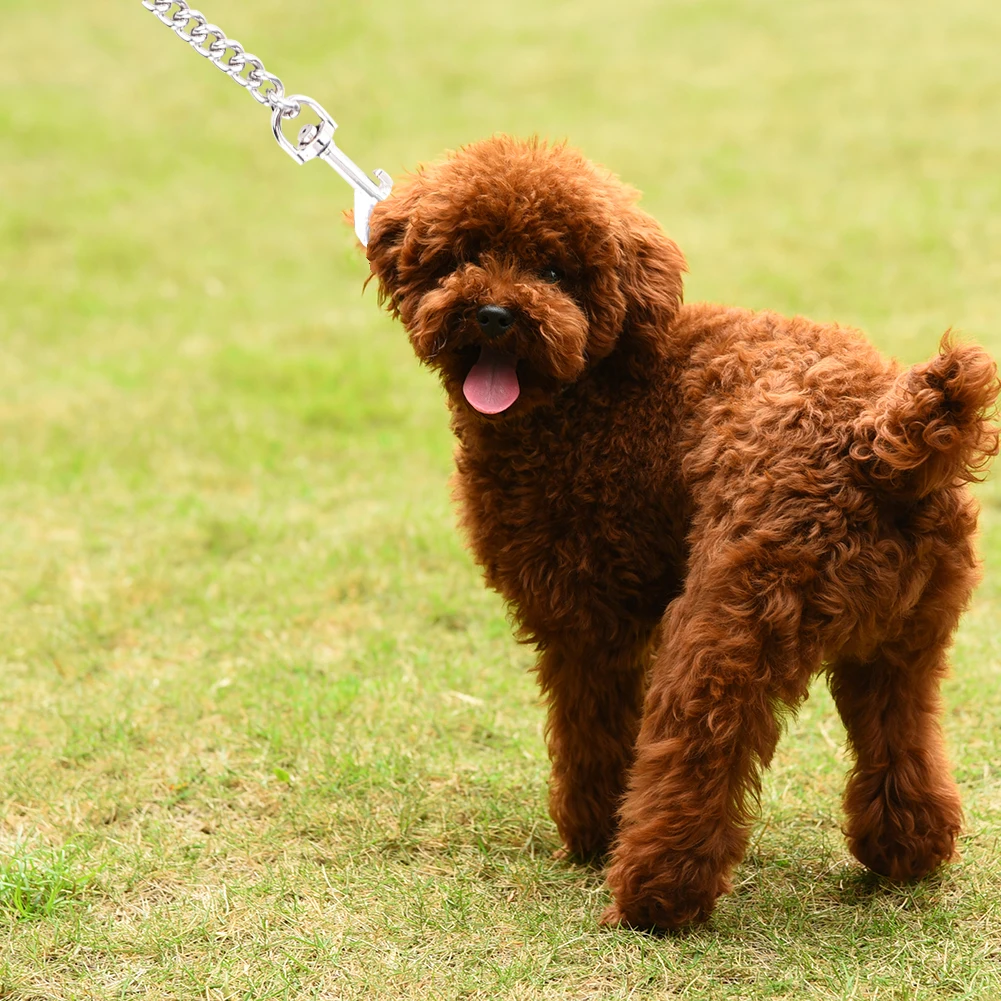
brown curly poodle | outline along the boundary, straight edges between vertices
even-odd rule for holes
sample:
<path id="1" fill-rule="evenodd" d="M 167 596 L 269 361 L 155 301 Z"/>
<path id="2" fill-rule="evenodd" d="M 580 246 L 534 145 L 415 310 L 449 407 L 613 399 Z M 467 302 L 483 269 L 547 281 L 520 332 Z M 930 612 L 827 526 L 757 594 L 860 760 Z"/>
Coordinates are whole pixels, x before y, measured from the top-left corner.
<path id="1" fill-rule="evenodd" d="M 607 878 L 615 899 L 603 921 L 664 929 L 707 919 L 745 850 L 763 768 L 773 756 L 783 715 L 795 710 L 816 673 L 825 669 L 855 757 L 844 800 L 848 846 L 864 865 L 896 881 L 922 876 L 952 856 L 962 812 L 941 736 L 939 688 L 950 640 L 979 574 L 973 546 L 977 512 L 966 487 L 998 449 L 997 431 L 985 417 L 999 390 L 994 363 L 981 349 L 944 340 L 932 361 L 902 371 L 849 328 L 704 303 L 682 305 L 683 255 L 655 221 L 636 207 L 637 193 L 569 148 L 495 136 L 419 171 L 373 211 L 368 256 L 382 295 L 406 328 L 419 359 L 439 372 L 447 393 L 457 445 L 456 491 L 463 525 L 488 583 L 509 601 L 523 638 L 539 648 L 538 679 L 548 703 L 548 741 L 552 764 L 550 807 L 568 854 L 590 858 L 612 850 Z"/>

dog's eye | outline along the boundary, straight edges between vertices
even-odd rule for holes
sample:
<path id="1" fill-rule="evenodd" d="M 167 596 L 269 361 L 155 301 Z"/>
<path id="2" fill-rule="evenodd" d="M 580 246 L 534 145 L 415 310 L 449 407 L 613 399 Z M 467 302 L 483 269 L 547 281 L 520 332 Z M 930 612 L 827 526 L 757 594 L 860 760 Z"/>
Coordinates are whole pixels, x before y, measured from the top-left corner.
<path id="1" fill-rule="evenodd" d="M 563 278 L 562 272 L 553 267 L 545 267 L 539 272 L 540 276 L 547 282 L 553 284 L 559 283 Z"/>
<path id="2" fill-rule="evenodd" d="M 458 268 L 458 262 L 454 259 L 450 257 L 440 260 L 437 264 L 431 274 L 431 279 L 435 281 L 440 281 L 453 273 Z"/>

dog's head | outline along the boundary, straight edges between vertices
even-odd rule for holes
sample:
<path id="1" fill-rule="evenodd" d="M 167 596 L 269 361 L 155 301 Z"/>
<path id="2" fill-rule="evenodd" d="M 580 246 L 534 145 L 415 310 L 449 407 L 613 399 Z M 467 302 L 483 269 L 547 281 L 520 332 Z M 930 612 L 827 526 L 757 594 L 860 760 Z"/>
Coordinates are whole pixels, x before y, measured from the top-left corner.
<path id="1" fill-rule="evenodd" d="M 653 219 L 635 207 L 638 194 L 567 147 L 495 137 L 464 148 L 442 163 L 423 168 L 373 210 L 367 256 L 389 309 L 402 319 L 419 359 L 437 369 L 453 402 L 486 415 L 517 414 L 545 402 L 614 351 L 624 338 L 653 352 L 664 349 L 669 323 L 681 301 L 684 258 Z"/>

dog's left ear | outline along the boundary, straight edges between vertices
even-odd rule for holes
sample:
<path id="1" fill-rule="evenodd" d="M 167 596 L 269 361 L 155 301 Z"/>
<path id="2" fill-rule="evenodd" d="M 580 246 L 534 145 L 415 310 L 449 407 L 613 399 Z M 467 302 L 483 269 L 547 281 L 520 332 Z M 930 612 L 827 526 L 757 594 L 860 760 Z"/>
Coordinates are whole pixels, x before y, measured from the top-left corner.
<path id="1" fill-rule="evenodd" d="M 655 220 L 633 205 L 624 213 L 619 241 L 622 256 L 619 267 L 620 289 L 626 300 L 627 310 L 623 333 L 640 336 L 654 347 L 664 344 L 668 326 L 683 300 L 683 274 L 687 269 L 684 257 L 675 243 L 668 238 Z"/>
<path id="2" fill-rule="evenodd" d="M 418 182 L 414 179 L 397 189 L 386 199 L 377 203 L 372 211 L 368 244 L 366 250 L 372 273 L 379 283 L 379 298 L 395 316 L 399 316 L 399 305 L 403 295 L 401 267 L 409 221 L 418 197 Z"/>

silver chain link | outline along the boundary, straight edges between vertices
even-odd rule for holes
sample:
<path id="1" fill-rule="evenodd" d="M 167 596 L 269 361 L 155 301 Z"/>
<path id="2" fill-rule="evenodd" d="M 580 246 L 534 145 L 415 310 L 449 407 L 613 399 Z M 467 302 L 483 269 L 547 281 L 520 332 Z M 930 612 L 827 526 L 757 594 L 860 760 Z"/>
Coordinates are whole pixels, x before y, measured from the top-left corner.
<path id="1" fill-rule="evenodd" d="M 278 77 L 268 72 L 259 58 L 245 51 L 240 43 L 227 37 L 219 27 L 211 23 L 200 11 L 190 8 L 186 0 L 142 0 L 142 6 L 173 30 L 177 36 L 248 91 L 257 102 L 281 113 L 282 117 L 293 118 L 299 114 L 300 103 L 286 97 L 283 83 Z"/>

